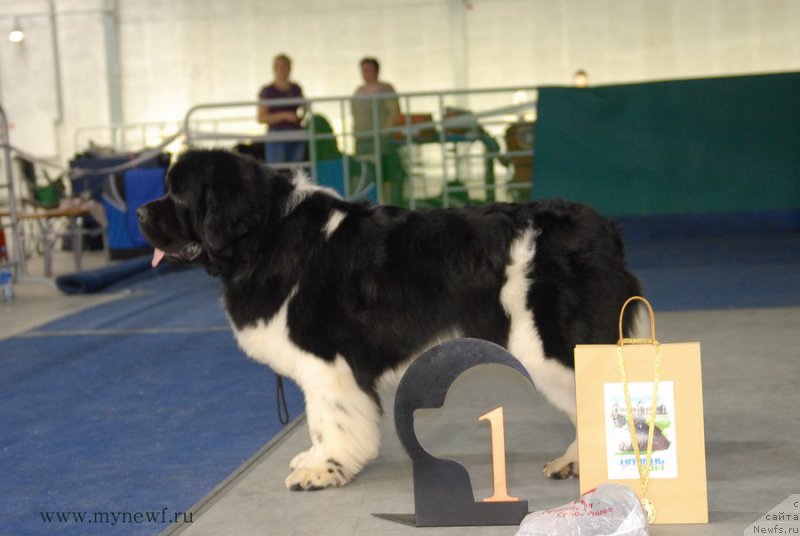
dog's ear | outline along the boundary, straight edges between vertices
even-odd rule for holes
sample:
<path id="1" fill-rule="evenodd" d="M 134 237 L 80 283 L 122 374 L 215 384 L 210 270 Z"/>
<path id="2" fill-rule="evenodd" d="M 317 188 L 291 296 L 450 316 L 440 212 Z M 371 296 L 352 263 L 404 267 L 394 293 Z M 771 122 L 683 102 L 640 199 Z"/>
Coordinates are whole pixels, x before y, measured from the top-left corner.
<path id="1" fill-rule="evenodd" d="M 225 188 L 215 188 L 206 186 L 204 196 L 205 212 L 202 219 L 202 231 L 201 235 L 204 243 L 204 248 L 212 264 L 226 263 L 233 255 L 236 241 L 247 233 L 253 223 L 254 210 L 251 202 L 251 198 L 246 191 L 237 191 Z"/>
<path id="2" fill-rule="evenodd" d="M 204 194 L 204 212 L 201 225 L 202 229 L 201 235 L 203 239 L 205 248 L 208 253 L 212 254 L 224 249 L 228 241 L 226 230 L 228 226 L 226 221 L 227 215 L 224 211 L 219 201 L 210 187 L 206 187 Z"/>

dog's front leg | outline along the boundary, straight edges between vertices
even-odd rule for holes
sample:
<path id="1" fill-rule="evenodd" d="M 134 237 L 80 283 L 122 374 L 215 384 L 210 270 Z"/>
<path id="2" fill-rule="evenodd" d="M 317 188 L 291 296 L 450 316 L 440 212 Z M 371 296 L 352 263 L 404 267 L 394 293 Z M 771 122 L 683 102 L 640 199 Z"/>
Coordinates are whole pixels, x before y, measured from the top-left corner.
<path id="1" fill-rule="evenodd" d="M 315 371 L 313 385 L 302 385 L 306 399 L 306 411 L 312 448 L 297 455 L 290 464 L 291 472 L 286 480 L 286 487 L 292 490 L 314 490 L 345 485 L 371 460 L 377 456 L 380 442 L 380 410 L 375 400 L 358 386 L 347 363 L 341 357 L 331 364 L 324 364 L 324 370 Z"/>

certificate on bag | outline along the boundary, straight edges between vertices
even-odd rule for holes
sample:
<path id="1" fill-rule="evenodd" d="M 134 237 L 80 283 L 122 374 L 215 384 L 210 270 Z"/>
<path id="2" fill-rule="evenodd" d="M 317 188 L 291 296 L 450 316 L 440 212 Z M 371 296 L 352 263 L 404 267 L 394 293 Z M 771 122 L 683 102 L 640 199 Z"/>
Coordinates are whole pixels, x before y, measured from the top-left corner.
<path id="1" fill-rule="evenodd" d="M 634 451 L 625 415 L 625 397 L 622 383 L 604 383 L 606 456 L 609 481 L 639 479 Z M 663 381 L 659 384 L 655 427 L 649 478 L 678 478 L 677 464 L 678 428 L 674 408 L 674 381 Z M 651 407 L 653 397 L 653 382 L 631 382 L 629 386 L 634 405 L 635 419 L 642 419 L 647 416 L 645 408 Z M 643 427 L 636 432 L 643 435 L 647 430 Z M 640 458 L 645 462 L 644 447 Z"/>
<path id="2" fill-rule="evenodd" d="M 660 344 L 655 338 L 655 321 L 651 315 L 651 338 L 618 345 L 578 345 L 575 350 L 577 417 L 581 494 L 605 482 L 629 485 L 642 498 L 645 493 L 656 514 L 651 523 L 708 523 L 700 346 L 697 342 Z M 646 467 L 648 459 L 646 445 L 651 444 L 647 477 L 643 480 L 641 471 Z M 637 466 L 634 441 L 638 443 L 640 462 Z M 654 370 L 656 370 L 657 396 L 654 404 Z M 621 360 L 626 378 L 621 377 Z M 625 382 L 629 391 L 625 395 Z"/>

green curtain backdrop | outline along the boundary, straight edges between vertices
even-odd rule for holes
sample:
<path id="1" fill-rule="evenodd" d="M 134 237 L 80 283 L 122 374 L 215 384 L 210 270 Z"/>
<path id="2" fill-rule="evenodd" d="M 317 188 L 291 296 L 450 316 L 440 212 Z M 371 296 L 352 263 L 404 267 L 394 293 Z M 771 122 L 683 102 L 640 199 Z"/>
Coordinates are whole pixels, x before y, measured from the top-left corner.
<path id="1" fill-rule="evenodd" d="M 608 216 L 800 209 L 800 73 L 779 74 L 661 82 L 588 88 L 544 87 L 539 92 L 532 194 L 536 199 L 556 196 L 590 204 Z"/>

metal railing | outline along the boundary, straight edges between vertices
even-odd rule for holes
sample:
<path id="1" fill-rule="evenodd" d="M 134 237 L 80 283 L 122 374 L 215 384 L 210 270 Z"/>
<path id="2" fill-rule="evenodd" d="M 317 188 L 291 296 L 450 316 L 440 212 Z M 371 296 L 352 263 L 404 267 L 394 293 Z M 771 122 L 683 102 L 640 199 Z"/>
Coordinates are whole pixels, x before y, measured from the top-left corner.
<path id="1" fill-rule="evenodd" d="M 299 141 L 308 142 L 308 158 L 305 162 L 271 163 L 275 168 L 304 166 L 316 182 L 324 182 L 325 177 L 319 177 L 320 159 L 331 156 L 318 154 L 320 147 L 332 148 L 340 159 L 341 189 L 345 197 L 363 196 L 368 188 L 375 201 L 405 204 L 411 208 L 431 202 L 450 207 L 456 197 L 489 200 L 530 188 L 530 182 L 511 181 L 509 170 L 501 180 L 494 180 L 510 162 L 533 157 L 532 150 L 511 151 L 501 137 L 510 125 L 535 119 L 537 89 L 533 87 L 504 87 L 473 90 L 440 91 L 310 98 L 297 98 L 198 104 L 188 109 L 181 121 L 142 122 L 82 127 L 75 132 L 75 148 L 85 146 L 93 134 L 117 151 L 133 151 L 159 144 L 168 135 L 182 134 L 184 146 L 226 145 Z M 305 124 L 302 130 L 269 132 L 255 120 L 258 105 L 277 106 L 293 105 L 304 110 Z M 396 99 L 402 112 L 402 122 L 387 126 L 379 124 L 379 109 L 387 99 Z M 354 131 L 353 104 L 356 100 L 370 102 L 372 123 L 371 128 Z M 356 151 L 359 140 L 371 140 L 370 152 Z M 180 150 L 178 139 L 167 150 Z"/>
<path id="2" fill-rule="evenodd" d="M 401 201 L 414 209 L 420 202 L 417 193 L 420 181 L 439 183 L 439 203 L 445 206 L 452 205 L 452 194 L 483 192 L 486 199 L 495 199 L 499 190 L 524 190 L 530 188 L 530 183 L 514 183 L 508 180 L 494 182 L 495 170 L 487 168 L 483 175 L 484 183 L 478 184 L 461 176 L 453 160 L 474 160 L 486 166 L 494 166 L 495 162 L 534 156 L 531 151 L 510 151 L 495 139 L 502 130 L 521 120 L 534 120 L 536 107 L 536 87 L 506 87 L 477 90 L 465 90 L 309 98 L 295 98 L 199 104 L 188 109 L 183 125 L 186 146 L 240 142 L 272 142 L 307 141 L 309 148 L 307 161 L 273 165 L 277 167 L 307 166 L 313 179 L 318 182 L 318 142 L 334 142 L 341 158 L 344 194 L 349 197 L 363 192 L 349 191 L 350 164 L 354 161 L 362 165 L 370 165 L 374 170 L 375 200 L 380 203 Z M 301 130 L 263 133 L 263 125 L 247 130 L 227 128 L 224 114 L 230 114 L 230 124 L 241 119 L 241 115 L 232 112 L 249 109 L 253 118 L 258 105 L 277 106 L 295 105 L 305 111 L 305 127 Z M 405 187 L 389 195 L 385 189 L 386 183 L 392 179 L 387 177 L 386 156 L 389 151 L 401 153 L 405 172 Z M 398 99 L 404 123 L 389 127 L 378 125 L 378 108 L 386 99 Z M 364 100 L 371 102 L 372 129 L 353 131 L 352 102 Z M 372 139 L 372 154 L 355 154 L 356 139 Z M 459 145 L 472 144 L 483 141 L 484 150 L 477 153 L 455 149 Z M 320 132 L 314 116 L 330 118 L 331 132 Z M 430 162 L 430 152 L 422 156 L 420 148 L 436 145 L 440 154 L 436 162 Z M 431 165 L 439 167 L 439 173 L 431 173 Z M 428 174 L 418 172 L 421 167 L 428 167 Z M 209 124 L 214 126 L 210 129 L 201 127 Z"/>
<path id="3" fill-rule="evenodd" d="M 505 87 L 474 90 L 443 91 L 197 104 L 188 110 L 181 121 L 126 123 L 82 127 L 76 130 L 74 138 L 76 152 L 94 136 L 116 151 L 142 153 L 139 158 L 107 170 L 69 170 L 73 178 L 82 174 L 108 172 L 133 166 L 151 153 L 207 144 L 222 145 L 249 142 L 305 141 L 309 149 L 307 161 L 270 165 L 276 167 L 306 167 L 315 181 L 330 185 L 329 176 L 318 176 L 323 162 L 340 166 L 340 182 L 334 186 L 347 198 L 369 195 L 376 202 L 402 204 L 412 208 L 430 204 L 449 206 L 461 203 L 489 201 L 531 189 L 531 177 L 513 179 L 510 173 L 514 160 L 533 160 L 533 145 L 522 150 L 511 151 L 500 138 L 511 126 L 534 123 L 536 111 L 536 87 Z M 0 106 L 0 137 L 5 165 L 5 188 L 9 203 L 12 259 L 15 276 L 26 271 L 20 243 L 11 155 L 5 113 Z M 296 131 L 265 132 L 265 127 L 256 122 L 256 107 L 260 106 L 296 105 L 303 108 L 306 118 L 304 129 Z M 400 121 L 388 126 L 379 124 L 379 108 L 386 99 L 396 99 L 402 112 Z M 353 102 L 368 101 L 371 109 L 371 127 L 355 131 L 353 116 Z M 402 176 L 392 175 L 392 167 L 398 164 L 386 155 L 399 156 Z M 357 150 L 358 140 L 371 140 L 370 151 Z M 504 164 L 508 170 L 505 179 L 494 180 Z M 328 165 L 323 175 L 335 169 Z"/>

